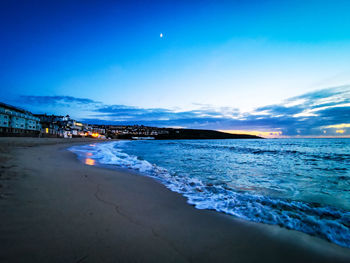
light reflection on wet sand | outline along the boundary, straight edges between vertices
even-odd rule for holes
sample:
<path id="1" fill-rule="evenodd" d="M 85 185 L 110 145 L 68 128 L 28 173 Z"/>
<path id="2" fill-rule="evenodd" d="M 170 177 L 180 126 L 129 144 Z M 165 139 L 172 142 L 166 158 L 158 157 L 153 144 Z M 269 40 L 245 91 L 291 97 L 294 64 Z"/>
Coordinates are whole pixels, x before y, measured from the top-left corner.
<path id="1" fill-rule="evenodd" d="M 93 165 L 91 166 L 95 165 L 95 160 L 94 160 L 90 158 L 86 158 L 85 160 L 85 164 L 88 165 Z"/>

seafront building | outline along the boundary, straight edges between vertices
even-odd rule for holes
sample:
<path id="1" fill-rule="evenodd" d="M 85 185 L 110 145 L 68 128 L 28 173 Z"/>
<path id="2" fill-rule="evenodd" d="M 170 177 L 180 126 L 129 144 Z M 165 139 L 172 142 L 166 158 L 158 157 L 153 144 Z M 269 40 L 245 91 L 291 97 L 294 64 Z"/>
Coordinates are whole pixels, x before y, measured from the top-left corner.
<path id="1" fill-rule="evenodd" d="M 63 137 L 63 132 L 60 128 L 59 122 L 63 116 L 52 115 L 42 114 L 35 114 L 35 116 L 39 118 L 41 123 L 42 128 L 41 133 L 47 135 L 46 137 Z"/>
<path id="2" fill-rule="evenodd" d="M 23 109 L 0 102 L 0 134 L 4 136 L 8 135 L 19 136 L 26 136 L 39 135 L 41 130 L 40 119 L 36 117 L 31 113 Z"/>
<path id="3" fill-rule="evenodd" d="M 91 127 L 75 120 L 71 119 L 69 115 L 64 116 L 58 115 L 36 114 L 34 115 L 39 118 L 41 122 L 42 126 L 42 136 L 47 137 L 62 137 L 67 138 L 88 136 L 92 134 L 92 130 Z"/>

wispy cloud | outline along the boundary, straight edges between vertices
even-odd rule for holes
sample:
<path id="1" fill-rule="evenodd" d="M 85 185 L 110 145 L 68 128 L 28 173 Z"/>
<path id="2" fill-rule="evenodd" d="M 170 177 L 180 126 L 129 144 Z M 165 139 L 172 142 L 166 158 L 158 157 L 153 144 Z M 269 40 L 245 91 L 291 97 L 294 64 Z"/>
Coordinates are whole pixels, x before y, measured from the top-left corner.
<path id="1" fill-rule="evenodd" d="M 53 105 L 58 108 L 67 106 L 71 108 L 89 110 L 88 114 L 84 115 L 81 120 L 92 123 L 137 124 L 171 127 L 169 126 L 178 126 L 190 128 L 197 128 L 223 130 L 245 130 L 267 132 L 271 131 L 286 136 L 293 136 L 350 135 L 350 86 L 342 86 L 340 87 L 328 88 L 304 94 L 286 100 L 279 104 L 265 106 L 257 108 L 251 112 L 240 112 L 237 108 L 231 107 L 217 107 L 210 105 L 196 104 L 197 109 L 185 111 L 165 109 L 163 108 L 145 108 L 122 105 L 107 105 L 90 99 L 78 98 L 67 96 L 22 96 L 20 100 L 29 110 L 32 105 L 38 106 Z"/>
<path id="2" fill-rule="evenodd" d="M 84 98 L 78 98 L 70 96 L 20 96 L 18 100 L 18 102 L 27 105 L 66 105 L 68 106 L 73 104 L 84 105 L 93 105 L 91 104 L 98 105 L 102 103 L 90 99 Z"/>

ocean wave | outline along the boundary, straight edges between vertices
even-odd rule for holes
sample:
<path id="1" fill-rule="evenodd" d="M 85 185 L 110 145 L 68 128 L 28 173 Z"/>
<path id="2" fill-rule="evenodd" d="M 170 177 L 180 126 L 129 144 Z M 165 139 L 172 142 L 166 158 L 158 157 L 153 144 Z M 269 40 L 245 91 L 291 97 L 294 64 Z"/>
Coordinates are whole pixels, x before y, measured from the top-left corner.
<path id="1" fill-rule="evenodd" d="M 323 159 L 321 160 L 340 161 L 350 161 L 350 154 L 344 153 L 316 153 L 308 152 L 302 149 L 295 150 L 279 149 L 263 149 L 254 147 L 244 146 L 246 147 L 236 146 L 230 146 L 226 145 L 216 144 L 186 143 L 181 143 L 181 146 L 186 147 L 200 149 L 212 149 L 225 150 L 232 151 L 236 153 L 246 154 L 265 155 L 263 154 L 272 155 L 288 155 L 297 157 L 302 156 L 305 158 L 309 158 L 312 160 L 318 160 Z M 174 142 L 166 142 L 166 144 L 177 144 Z M 296 145 L 290 144 L 284 145 L 290 147 Z"/>
<path id="2" fill-rule="evenodd" d="M 131 169 L 158 180 L 168 188 L 185 196 L 190 204 L 194 205 L 197 209 L 210 209 L 229 214 L 241 218 L 252 221 L 270 224 L 275 224 L 286 228 L 300 231 L 326 239 L 341 246 L 350 247 L 350 212 L 332 207 L 319 204 L 285 199 L 273 198 L 262 195 L 258 195 L 238 190 L 230 184 L 223 182 L 219 183 L 217 182 L 209 183 L 196 178 L 191 177 L 184 173 L 172 173 L 165 169 L 135 156 L 127 154 L 121 150 L 121 145 L 128 142 L 112 142 L 82 146 L 74 146 L 69 149 L 78 155 L 81 159 L 88 157 L 97 161 L 98 163 L 112 167 L 125 168 Z"/>

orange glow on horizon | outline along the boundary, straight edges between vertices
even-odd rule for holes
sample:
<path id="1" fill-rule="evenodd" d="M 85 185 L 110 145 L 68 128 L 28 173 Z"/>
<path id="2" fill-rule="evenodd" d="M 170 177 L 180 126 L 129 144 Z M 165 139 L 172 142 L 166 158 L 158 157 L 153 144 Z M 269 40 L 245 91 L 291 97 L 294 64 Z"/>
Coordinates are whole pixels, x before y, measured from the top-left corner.
<path id="1" fill-rule="evenodd" d="M 346 135 L 346 130 L 341 129 L 343 130 L 336 130 L 336 135 L 331 135 L 325 130 L 324 130 L 322 135 L 302 135 L 290 136 L 282 135 L 282 132 L 264 132 L 258 131 L 238 130 L 219 130 L 222 132 L 237 134 L 243 134 L 254 135 L 259 136 L 265 138 L 350 138 L 350 135 Z"/>
<path id="2" fill-rule="evenodd" d="M 282 136 L 282 132 L 280 131 L 261 131 L 243 130 L 221 130 L 219 131 L 228 133 L 237 134 L 242 134 L 253 135 L 262 137 L 267 138 L 282 138 L 286 136 Z"/>

